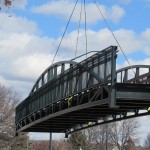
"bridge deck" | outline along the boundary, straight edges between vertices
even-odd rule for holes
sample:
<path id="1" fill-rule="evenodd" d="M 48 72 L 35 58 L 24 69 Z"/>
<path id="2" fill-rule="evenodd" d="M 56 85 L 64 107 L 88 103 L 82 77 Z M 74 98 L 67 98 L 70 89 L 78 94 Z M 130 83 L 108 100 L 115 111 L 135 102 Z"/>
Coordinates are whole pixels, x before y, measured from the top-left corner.
<path id="1" fill-rule="evenodd" d="M 79 105 L 53 113 L 54 114 L 47 114 L 53 110 L 51 110 L 47 108 L 44 110 L 40 110 L 39 114 L 35 114 L 35 116 L 40 118 L 32 122 L 22 128 L 21 127 L 21 131 L 32 132 L 65 132 L 69 129 L 73 127 L 81 125 L 89 125 L 90 123 L 97 124 L 99 120 L 103 123 L 106 117 L 111 118 L 109 121 L 114 121 L 116 120 L 118 115 L 121 115 L 126 118 L 128 116 L 126 116 L 128 112 L 134 112 L 134 118 L 137 114 L 138 117 L 138 111 L 147 109 L 150 105 L 150 101 L 149 94 L 150 85 L 143 85 L 143 86 L 135 84 L 117 84 L 116 86 L 118 90 L 117 89 L 116 96 L 117 94 L 116 105 L 120 107 L 113 108 L 109 108 L 109 100 L 108 98 L 99 100 L 98 98 L 94 101 L 93 101 Z M 130 92 L 129 96 L 125 93 L 127 93 Z M 138 95 L 134 94 L 138 91 Z M 58 106 L 54 106 L 59 108 L 59 103 Z M 66 104 L 67 106 L 67 102 L 66 100 Z"/>

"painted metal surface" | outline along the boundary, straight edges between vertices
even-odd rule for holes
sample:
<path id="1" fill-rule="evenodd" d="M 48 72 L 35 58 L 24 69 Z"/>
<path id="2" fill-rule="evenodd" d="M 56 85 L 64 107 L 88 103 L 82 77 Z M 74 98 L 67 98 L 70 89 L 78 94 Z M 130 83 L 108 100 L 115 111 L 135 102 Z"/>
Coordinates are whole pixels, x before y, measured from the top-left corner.
<path id="1" fill-rule="evenodd" d="M 128 113 L 133 112 L 132 117 L 139 116 L 141 115 L 140 110 L 146 110 L 150 105 L 150 66 L 146 65 L 137 65 L 123 68 L 116 71 L 117 46 L 111 46 L 101 51 L 78 63 L 74 61 L 64 61 L 56 63 L 46 69 L 41 75 L 36 82 L 31 91 L 28 97 L 21 103 L 17 106 L 16 111 L 16 132 L 26 131 L 29 132 L 64 132 L 68 134 L 81 129 L 89 127 L 89 121 L 91 126 L 92 126 L 122 119 L 129 118 Z M 107 115 L 108 119 L 106 121 L 105 119 Z M 144 115 L 149 114 L 147 111 Z M 135 74 L 131 71 L 134 70 Z"/>

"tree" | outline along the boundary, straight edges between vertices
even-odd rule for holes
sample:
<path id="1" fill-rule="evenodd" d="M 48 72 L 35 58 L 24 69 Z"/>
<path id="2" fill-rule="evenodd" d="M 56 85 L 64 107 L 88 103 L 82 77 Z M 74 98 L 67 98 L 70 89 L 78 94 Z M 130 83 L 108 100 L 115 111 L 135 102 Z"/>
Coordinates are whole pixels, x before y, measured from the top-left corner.
<path id="1" fill-rule="evenodd" d="M 135 146 L 134 142 L 138 139 L 137 138 L 139 124 L 137 119 L 132 119 L 128 120 L 124 120 L 119 122 L 114 122 L 110 124 L 101 125 L 94 127 L 86 129 L 86 133 L 88 142 L 92 144 L 96 144 L 96 147 L 99 147 L 99 149 L 105 149 L 106 143 L 106 135 L 107 137 L 107 145 L 108 149 L 109 149 L 115 146 L 116 147 L 120 150 L 130 150 L 130 149 L 134 150 Z"/>
<path id="2" fill-rule="evenodd" d="M 9 9 L 11 8 L 13 4 L 12 5 L 13 0 L 0 0 L 0 11 L 10 13 Z M 12 15 L 8 16 L 11 17 L 11 16 Z"/>
<path id="3" fill-rule="evenodd" d="M 90 145 L 91 144 L 95 144 L 100 148 L 98 149 L 102 149 L 103 150 L 106 144 L 106 125 L 98 125 L 100 126 L 93 127 L 86 129 L 87 139 Z"/>
<path id="4" fill-rule="evenodd" d="M 126 150 L 136 150 L 136 148 L 135 144 L 131 138 L 129 136 L 128 142 L 127 140 L 127 145 L 125 147 Z"/>
<path id="5" fill-rule="evenodd" d="M 72 133 L 68 140 L 68 142 L 72 144 L 73 149 L 78 150 L 82 149 L 83 150 L 88 150 L 89 146 L 88 148 L 88 143 L 86 137 L 86 135 L 81 132 L 83 131 L 77 131 L 79 132 Z"/>
<path id="6" fill-rule="evenodd" d="M 144 146 L 148 149 L 146 150 L 150 150 L 150 132 L 147 136 L 147 138 L 145 139 Z"/>
<path id="7" fill-rule="evenodd" d="M 25 132 L 21 132 L 18 134 L 19 135 L 15 137 L 12 145 L 11 146 L 11 150 L 31 150 L 32 148 L 32 144 L 30 140 L 29 139 L 28 133 Z"/>
<path id="8" fill-rule="evenodd" d="M 1 0 L 0 3 L 2 5 L 7 6 L 5 7 L 10 7 L 12 4 L 12 0 Z"/>
<path id="9" fill-rule="evenodd" d="M 116 145 L 119 150 L 125 150 L 127 145 L 129 144 L 129 138 L 130 140 L 130 141 L 134 142 L 136 141 L 138 136 L 137 137 L 138 132 L 137 129 L 139 128 L 139 124 L 137 119 L 126 119 L 128 120 L 124 120 L 119 122 L 111 123 L 109 126 L 109 132 L 110 130 L 109 136 L 110 142 L 115 145 Z"/>
<path id="10" fill-rule="evenodd" d="M 52 144 L 53 148 L 51 149 L 56 150 L 71 150 L 71 144 L 67 142 L 69 141 L 62 140 L 56 140 L 52 141 Z"/>
<path id="11" fill-rule="evenodd" d="M 1 144 L 0 145 L 0 149 L 6 147 L 4 148 L 9 148 L 13 142 L 14 141 L 15 131 L 15 108 L 20 99 L 20 98 L 19 94 L 15 92 L 12 88 L 7 88 L 3 86 L 0 83 L 0 143 L 3 143 Z"/>

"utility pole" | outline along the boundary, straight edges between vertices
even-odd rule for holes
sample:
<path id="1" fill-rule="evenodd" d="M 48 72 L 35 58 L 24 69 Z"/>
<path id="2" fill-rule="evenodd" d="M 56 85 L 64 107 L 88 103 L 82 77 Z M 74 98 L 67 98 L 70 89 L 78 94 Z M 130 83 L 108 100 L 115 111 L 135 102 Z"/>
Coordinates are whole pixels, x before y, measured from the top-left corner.
<path id="1" fill-rule="evenodd" d="M 52 133 L 50 131 L 50 135 L 49 144 L 49 150 L 52 150 Z"/>
<path id="2" fill-rule="evenodd" d="M 26 135 L 27 139 L 27 150 L 29 150 L 29 135 L 28 134 Z"/>
<path id="3" fill-rule="evenodd" d="M 106 123 L 105 126 L 105 133 L 106 137 L 104 138 L 106 138 L 105 145 L 105 147 L 106 145 L 105 150 L 108 150 L 108 123 Z M 106 116 L 105 119 L 106 122 L 108 120 L 108 116 Z"/>
<path id="4" fill-rule="evenodd" d="M 105 147 L 106 145 L 105 150 L 108 150 L 108 124 L 107 123 L 105 124 L 106 130 L 106 138 L 105 145 L 106 143 Z"/>

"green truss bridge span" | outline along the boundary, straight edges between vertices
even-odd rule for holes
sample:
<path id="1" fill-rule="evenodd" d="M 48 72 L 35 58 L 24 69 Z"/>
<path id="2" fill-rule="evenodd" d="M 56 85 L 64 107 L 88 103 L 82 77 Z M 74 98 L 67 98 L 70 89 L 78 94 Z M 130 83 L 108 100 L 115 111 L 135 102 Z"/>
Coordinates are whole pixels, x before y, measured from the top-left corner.
<path id="1" fill-rule="evenodd" d="M 149 115 L 148 108 L 150 105 L 150 66 L 146 65 L 139 65 L 131 66 L 116 70 L 117 48 L 116 46 L 111 46 L 92 55 L 79 63 L 72 60 L 70 61 L 62 61 L 54 64 L 47 68 L 36 81 L 28 97 L 17 106 L 16 111 L 16 133 L 23 131 L 26 132 L 55 132 L 60 133 L 62 132 L 68 134 L 75 131 L 100 124 L 106 123 L 123 119 L 145 115 Z"/>

